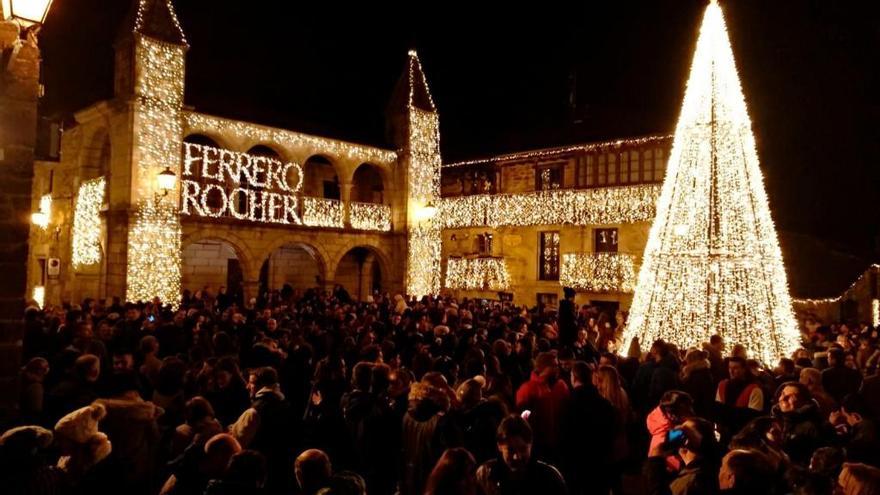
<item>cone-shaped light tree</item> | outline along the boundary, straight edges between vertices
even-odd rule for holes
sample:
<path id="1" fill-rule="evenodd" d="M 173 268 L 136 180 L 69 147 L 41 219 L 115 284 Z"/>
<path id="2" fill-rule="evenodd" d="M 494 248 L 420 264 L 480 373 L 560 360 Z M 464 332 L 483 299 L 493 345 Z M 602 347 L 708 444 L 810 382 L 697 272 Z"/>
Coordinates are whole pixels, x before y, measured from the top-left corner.
<path id="1" fill-rule="evenodd" d="M 623 342 L 627 347 L 635 336 L 644 347 L 660 337 L 681 347 L 698 346 L 716 332 L 729 344 L 743 344 L 750 352 L 750 356 L 768 362 L 790 354 L 798 346 L 799 334 L 793 314 L 783 262 L 762 179 L 751 126 L 721 8 L 714 1 L 706 8 L 700 31 L 654 223 L 651 228 Z"/>

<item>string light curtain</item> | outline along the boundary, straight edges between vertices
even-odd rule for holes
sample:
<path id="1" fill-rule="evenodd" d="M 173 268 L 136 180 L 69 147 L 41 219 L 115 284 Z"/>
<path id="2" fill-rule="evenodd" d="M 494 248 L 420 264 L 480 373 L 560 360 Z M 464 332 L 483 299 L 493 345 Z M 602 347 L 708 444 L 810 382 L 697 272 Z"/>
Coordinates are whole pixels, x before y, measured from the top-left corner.
<path id="1" fill-rule="evenodd" d="M 96 264 L 101 261 L 101 224 L 100 211 L 104 201 L 106 186 L 106 182 L 104 176 L 81 183 L 78 190 L 74 210 L 72 244 L 72 263 L 75 270 L 84 266 Z"/>
<path id="2" fill-rule="evenodd" d="M 665 178 L 647 245 L 623 342 L 625 349 L 636 336 L 644 348 L 659 337 L 683 347 L 698 346 L 714 334 L 721 334 L 729 344 L 743 344 L 754 358 L 770 363 L 783 356 L 789 356 L 799 344 L 799 333 L 795 321 L 780 249 L 769 209 L 751 127 L 721 9 L 714 1 L 705 11 Z"/>

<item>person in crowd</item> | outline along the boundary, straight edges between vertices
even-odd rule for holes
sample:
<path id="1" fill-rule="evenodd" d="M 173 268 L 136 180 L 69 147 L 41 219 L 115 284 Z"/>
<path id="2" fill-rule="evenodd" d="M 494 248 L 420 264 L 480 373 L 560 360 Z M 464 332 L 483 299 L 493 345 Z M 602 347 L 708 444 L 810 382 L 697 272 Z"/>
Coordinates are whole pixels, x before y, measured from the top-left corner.
<path id="1" fill-rule="evenodd" d="M 296 433 L 296 421 L 290 414 L 290 406 L 280 389 L 277 371 L 269 366 L 254 370 L 249 378 L 248 389 L 252 397 L 251 407 L 244 411 L 238 419 L 229 427 L 229 431 L 243 448 L 258 451 L 265 457 L 269 487 L 275 489 L 289 483 L 284 474 L 291 461 L 294 438 Z"/>
<path id="2" fill-rule="evenodd" d="M 859 394 L 850 394 L 844 398 L 839 410 L 830 414 L 829 421 L 838 433 L 840 443 L 845 447 L 847 461 L 867 464 L 880 467 L 880 441 L 875 421 L 869 417 L 865 400 Z"/>
<path id="3" fill-rule="evenodd" d="M 705 494 L 712 495 L 718 493 L 718 468 L 721 450 L 716 439 L 714 425 L 707 420 L 696 418 L 687 420 L 681 425 L 674 428 L 667 435 L 666 441 L 655 448 L 649 455 L 644 468 L 648 493 L 668 495 L 698 495 Z M 676 455 L 681 461 L 681 469 L 672 475 L 666 470 L 665 456 Z"/>
<path id="4" fill-rule="evenodd" d="M 209 401 L 216 412 L 216 416 L 219 422 L 224 425 L 230 425 L 250 406 L 250 400 L 247 386 L 235 358 L 226 356 L 218 359 L 212 370 L 212 384 L 205 394 L 205 398 Z"/>
<path id="5" fill-rule="evenodd" d="M 575 298 L 576 291 L 570 287 L 564 287 L 563 292 L 564 296 L 563 300 L 559 302 L 558 312 L 559 342 L 561 347 L 566 348 L 571 348 L 574 344 L 577 338 L 578 329 L 577 322 Z"/>
<path id="6" fill-rule="evenodd" d="M 736 432 L 749 421 L 764 411 L 765 404 L 764 393 L 759 382 L 747 365 L 746 359 L 733 355 L 728 361 L 729 378 L 722 380 L 718 385 L 715 397 L 717 405 L 717 416 L 728 428 L 728 436 Z"/>
<path id="7" fill-rule="evenodd" d="M 718 480 L 721 493 L 751 495 L 773 495 L 775 487 L 771 465 L 761 453 L 751 450 L 732 450 L 723 457 L 721 467 L 718 474 Z"/>
<path id="8" fill-rule="evenodd" d="M 160 495 L 176 495 L 199 494 L 204 492 L 210 480 L 222 478 L 232 457 L 242 450 L 240 445 L 231 434 L 224 433 L 218 433 L 206 441 L 193 441 L 182 454 L 169 462 L 168 469 L 170 475 L 160 491 Z"/>
<path id="9" fill-rule="evenodd" d="M 121 492 L 132 494 L 152 494 L 155 487 L 160 437 L 158 419 L 164 412 L 153 403 L 145 400 L 139 394 L 137 376 L 133 371 L 127 370 L 113 373 L 107 382 L 109 397 L 99 399 L 94 403 L 101 405 L 106 411 L 106 415 L 101 422 L 101 429 L 108 437 L 113 447 L 107 460 L 107 472 Z"/>
<path id="10" fill-rule="evenodd" d="M 814 450 L 825 445 L 827 441 L 825 422 L 819 411 L 818 404 L 811 398 L 808 388 L 799 382 L 788 382 L 781 385 L 777 391 L 776 404 L 772 409 L 772 416 L 782 423 L 782 441 L 783 449 L 794 464 L 807 465 Z"/>
<path id="11" fill-rule="evenodd" d="M 681 389 L 689 394 L 694 399 L 694 409 L 696 414 L 702 417 L 707 417 L 713 412 L 716 385 L 712 373 L 708 352 L 697 349 L 692 349 L 687 352 L 680 376 Z"/>
<path id="12" fill-rule="evenodd" d="M 812 397 L 816 401 L 819 406 L 820 412 L 823 417 L 827 417 L 838 408 L 836 401 L 825 391 L 822 382 L 822 372 L 815 368 L 809 367 L 801 370 L 798 380 L 790 380 L 793 381 L 798 381 L 806 386 Z"/>
<path id="13" fill-rule="evenodd" d="M 303 495 L 315 495 L 322 489 L 328 486 L 330 482 L 332 473 L 332 468 L 330 459 L 323 451 L 316 449 L 309 449 L 300 454 L 296 459 L 294 468 L 298 487 Z"/>
<path id="14" fill-rule="evenodd" d="M 876 495 L 880 494 L 880 469 L 860 463 L 845 463 L 840 473 L 838 480 L 841 495 Z"/>
<path id="15" fill-rule="evenodd" d="M 666 441 L 668 432 L 688 419 L 696 416 L 693 410 L 693 400 L 687 393 L 675 390 L 664 393 L 657 407 L 647 416 L 646 421 L 647 430 L 651 437 L 648 453 L 657 452 L 661 445 Z M 672 471 L 680 468 L 681 464 L 680 460 L 673 456 L 667 456 L 667 465 Z"/>
<path id="16" fill-rule="evenodd" d="M 520 495 L 540 493 L 544 495 L 565 495 L 567 491 L 565 480 L 555 467 L 532 456 L 533 432 L 528 422 L 519 416 L 513 415 L 504 419 L 499 427 L 496 440 L 500 458 L 490 460 L 480 466 L 477 471 L 477 482 L 483 495 Z"/>
<path id="17" fill-rule="evenodd" d="M 66 414 L 89 404 L 98 398 L 96 385 L 101 373 L 101 367 L 100 360 L 96 355 L 84 354 L 75 359 L 72 369 L 60 382 L 51 389 L 47 397 L 48 420 L 52 424 Z"/>
<path id="18" fill-rule="evenodd" d="M 556 355 L 551 352 L 544 352 L 537 356 L 530 380 L 521 385 L 516 394 L 516 409 L 521 413 L 526 413 L 526 417 L 536 434 L 537 442 L 535 446 L 537 453 L 544 458 L 556 459 L 558 455 L 559 435 L 559 418 L 569 398 L 569 391 L 565 382 L 559 379 L 559 366 Z"/>
<path id="19" fill-rule="evenodd" d="M 259 452 L 252 450 L 242 450 L 231 457 L 227 468 L 221 477 L 209 480 L 203 495 L 259 495 L 263 493 L 267 478 L 267 467 L 265 457 Z"/>
<path id="20" fill-rule="evenodd" d="M 39 425 L 45 423 L 44 401 L 46 394 L 44 383 L 50 370 L 49 363 L 44 357 L 32 357 L 22 368 L 20 373 L 19 404 L 19 411 L 22 421 L 26 423 Z"/>
<path id="21" fill-rule="evenodd" d="M 561 466 L 571 494 L 607 494 L 610 487 L 604 482 L 608 479 L 608 470 L 612 468 L 614 461 L 622 460 L 609 455 L 615 449 L 616 432 L 620 431 L 620 424 L 623 419 L 609 400 L 602 396 L 593 381 L 593 373 L 587 362 L 577 361 L 572 365 L 571 379 L 572 383 L 571 397 L 562 417 L 561 431 L 565 432 L 561 440 Z"/>
<path id="22" fill-rule="evenodd" d="M 478 491 L 476 477 L 476 462 L 473 456 L 466 448 L 452 448 L 445 451 L 434 467 L 427 481 L 424 495 L 477 495 Z"/>
<path id="23" fill-rule="evenodd" d="M 842 348 L 838 347 L 831 347 L 827 352 L 828 367 L 822 371 L 822 381 L 823 387 L 834 400 L 840 403 L 844 397 L 850 394 L 857 393 L 862 383 L 862 374 L 858 371 L 846 366 L 846 354 Z"/>

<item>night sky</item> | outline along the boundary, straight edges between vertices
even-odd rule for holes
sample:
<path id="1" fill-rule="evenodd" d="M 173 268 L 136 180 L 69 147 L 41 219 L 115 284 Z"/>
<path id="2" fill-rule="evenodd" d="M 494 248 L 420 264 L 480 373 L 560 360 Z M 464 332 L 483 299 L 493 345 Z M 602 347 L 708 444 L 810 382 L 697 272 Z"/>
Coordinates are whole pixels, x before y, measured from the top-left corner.
<path id="1" fill-rule="evenodd" d="M 403 70 L 407 49 L 417 47 L 440 113 L 443 161 L 591 140 L 670 132 L 674 129 L 705 0 L 590 0 L 557 5 L 553 2 L 418 2 L 392 7 L 389 2 L 361 2 L 343 7 L 341 2 L 175 0 L 178 14 L 191 46 L 187 59 L 186 102 L 198 111 L 387 147 L 383 117 L 393 86 Z M 880 122 L 880 2 L 813 0 L 722 0 L 753 125 L 774 219 L 779 227 L 793 285 L 812 293 L 842 289 L 877 256 L 880 216 L 875 193 L 880 182 Z M 112 42 L 128 9 L 126 0 L 57 0 L 41 33 L 46 93 L 42 103 L 43 115 L 64 117 L 89 104 L 112 96 Z M 798 266 L 816 267 L 836 282 L 827 287 L 797 280 Z"/>

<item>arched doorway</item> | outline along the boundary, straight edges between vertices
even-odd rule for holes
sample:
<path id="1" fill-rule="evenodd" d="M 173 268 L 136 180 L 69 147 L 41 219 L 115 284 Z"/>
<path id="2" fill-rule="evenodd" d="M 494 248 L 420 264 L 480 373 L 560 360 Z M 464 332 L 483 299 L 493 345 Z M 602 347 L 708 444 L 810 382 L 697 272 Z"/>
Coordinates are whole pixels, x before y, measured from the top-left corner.
<path id="1" fill-rule="evenodd" d="M 364 163 L 358 167 L 353 175 L 352 183 L 351 200 L 356 202 L 367 203 L 382 204 L 385 202 L 384 191 L 384 183 L 382 174 L 379 168 L 369 163 Z"/>
<path id="2" fill-rule="evenodd" d="M 303 186 L 303 195 L 311 197 L 337 200 L 341 199 L 341 193 L 339 179 L 335 169 L 332 163 L 329 159 L 321 155 L 313 155 L 306 160 L 302 167 L 305 178 Z"/>
<path id="3" fill-rule="evenodd" d="M 244 295 L 244 268 L 233 244 L 220 240 L 204 239 L 186 245 L 182 252 L 182 276 L 181 285 L 182 289 L 194 293 L 199 290 L 207 290 L 213 295 L 217 295 L 221 287 L 225 287 L 232 300 L 242 304 Z"/>
<path id="4" fill-rule="evenodd" d="M 260 272 L 260 296 L 263 297 L 270 292 L 276 290 L 282 290 L 286 285 L 296 291 L 301 292 L 314 288 L 323 289 L 325 277 L 324 263 L 317 251 L 312 247 L 305 244 L 285 244 L 272 251 L 262 264 Z"/>
<path id="5" fill-rule="evenodd" d="M 351 249 L 342 257 L 337 265 L 334 282 L 344 288 L 353 299 L 362 301 L 374 293 L 385 291 L 390 273 L 386 272 L 385 265 L 378 252 L 373 247 L 359 246 Z"/>

